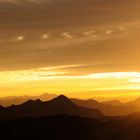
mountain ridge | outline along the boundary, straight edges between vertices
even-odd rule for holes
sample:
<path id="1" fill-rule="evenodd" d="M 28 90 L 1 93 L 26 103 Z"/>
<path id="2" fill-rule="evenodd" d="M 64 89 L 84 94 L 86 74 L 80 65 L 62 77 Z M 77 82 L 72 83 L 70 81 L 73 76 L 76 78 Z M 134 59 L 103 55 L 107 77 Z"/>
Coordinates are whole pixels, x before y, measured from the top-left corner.
<path id="1" fill-rule="evenodd" d="M 0 105 L 5 106 L 3 107 L 7 107 L 11 105 L 18 105 L 23 103 L 29 100 L 35 100 L 39 99 L 43 101 L 51 100 L 52 99 L 56 97 L 58 95 L 45 93 L 37 96 L 30 96 L 26 95 L 22 96 L 15 96 L 1 97 L 0 100 Z"/>
<path id="2" fill-rule="evenodd" d="M 11 105 L 11 106 L 0 109 L 0 121 L 6 121 L 6 120 L 19 118 L 26 117 L 38 117 L 45 116 L 62 114 L 71 115 L 75 115 L 84 117 L 88 117 L 99 118 L 104 116 L 104 114 L 100 111 L 97 109 L 93 109 L 79 106 L 73 103 L 70 99 L 63 95 L 61 95 L 49 101 L 44 101 L 44 102 L 38 99 L 39 100 L 29 100 L 19 105 Z"/>
<path id="3" fill-rule="evenodd" d="M 133 101 L 131 101 L 126 103 L 122 103 L 118 101 L 115 100 L 115 102 L 113 101 L 100 102 L 96 100 L 92 99 L 86 99 L 88 100 L 73 98 L 71 98 L 71 101 L 75 104 L 79 106 L 80 106 L 92 109 L 97 109 L 104 113 L 107 116 L 119 116 L 126 115 L 140 111 L 140 102 L 139 98 Z M 44 93 L 44 94 L 36 96 L 31 96 L 11 97 L 6 97 L 0 98 L 0 105 L 5 106 L 3 107 L 8 107 L 12 105 L 19 105 L 26 102 L 26 101 L 30 100 L 37 101 L 35 100 L 47 101 L 51 100 L 57 97 L 57 95 L 53 94 Z"/>
<path id="4" fill-rule="evenodd" d="M 74 99 L 71 100 L 76 104 L 80 106 L 82 106 L 90 108 L 96 108 L 100 110 L 102 112 L 107 116 L 121 116 L 130 114 L 136 112 L 140 111 L 140 108 L 134 104 L 125 103 L 121 105 L 114 105 L 116 106 L 109 104 L 105 104 L 92 99 L 88 100 Z"/>

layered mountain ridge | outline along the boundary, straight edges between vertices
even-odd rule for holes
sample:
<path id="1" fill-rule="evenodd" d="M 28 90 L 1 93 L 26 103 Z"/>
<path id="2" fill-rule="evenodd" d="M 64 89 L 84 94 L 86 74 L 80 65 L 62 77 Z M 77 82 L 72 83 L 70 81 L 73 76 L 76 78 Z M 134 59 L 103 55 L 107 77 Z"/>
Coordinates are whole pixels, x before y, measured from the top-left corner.
<path id="1" fill-rule="evenodd" d="M 79 106 L 75 104 L 69 99 L 63 95 L 61 95 L 49 101 L 46 101 L 44 102 L 38 99 L 36 100 L 29 100 L 24 103 L 23 103 L 19 105 L 12 105 L 8 107 L 3 108 L 5 107 L 0 108 L 0 122 L 12 119 L 27 117 L 35 117 L 48 116 L 62 114 L 71 115 L 75 115 L 84 117 L 88 117 L 99 118 L 104 116 L 104 114 L 100 111 L 97 109 L 93 109 Z"/>

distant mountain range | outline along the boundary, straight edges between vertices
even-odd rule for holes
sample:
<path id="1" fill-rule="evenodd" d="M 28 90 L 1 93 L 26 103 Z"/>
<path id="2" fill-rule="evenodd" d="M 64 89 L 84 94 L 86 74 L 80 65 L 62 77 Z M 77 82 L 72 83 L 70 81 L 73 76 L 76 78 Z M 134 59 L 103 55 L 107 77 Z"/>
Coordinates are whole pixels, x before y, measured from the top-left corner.
<path id="1" fill-rule="evenodd" d="M 97 109 L 104 113 L 107 116 L 120 116 L 125 115 L 136 112 L 140 111 L 140 98 L 136 99 L 136 100 L 125 103 L 120 102 L 119 100 L 115 100 L 102 102 L 97 101 L 93 99 L 86 100 L 76 99 L 71 99 L 72 102 L 77 105 L 80 106 L 92 109 Z M 51 100 L 56 97 L 58 96 L 54 94 L 50 94 L 46 93 L 38 96 L 29 96 L 11 97 L 6 97 L 0 98 L 0 105 L 7 107 L 13 105 L 17 105 L 24 104 L 22 103 L 29 101 L 27 100 L 32 100 L 36 102 L 36 100 L 47 101 Z"/>
<path id="2" fill-rule="evenodd" d="M 97 101 L 92 99 L 88 100 L 72 99 L 73 102 L 78 105 L 90 108 L 95 108 L 99 110 L 105 114 L 105 115 L 110 116 L 120 116 L 125 115 L 136 112 L 140 111 L 140 106 L 137 106 L 140 105 L 140 101 L 139 99 L 139 103 L 138 105 L 138 100 L 136 103 L 135 101 L 127 103 L 121 103 L 117 101 L 100 102 Z"/>
<path id="3" fill-rule="evenodd" d="M 111 100 L 107 101 L 103 101 L 102 103 L 108 105 L 112 105 L 116 106 L 123 105 L 123 103 L 121 101 L 117 100 Z"/>
<path id="4" fill-rule="evenodd" d="M 46 101 L 44 102 L 38 99 L 34 101 L 35 100 L 29 100 L 26 102 L 22 104 L 18 105 L 14 105 L 7 107 L 0 107 L 0 122 L 12 119 L 27 117 L 37 117 L 55 115 L 62 114 L 71 115 L 75 115 L 84 117 L 88 117 L 99 118 L 104 117 L 104 114 L 98 110 L 97 109 L 93 109 L 84 107 L 81 107 L 75 104 L 69 99 L 63 95 L 61 95 L 49 101 Z"/>
<path id="5" fill-rule="evenodd" d="M 45 93 L 44 94 L 36 96 L 26 96 L 28 95 L 22 96 L 15 96 L 1 97 L 0 100 L 0 105 L 7 107 L 7 106 L 14 105 L 18 105 L 25 102 L 29 100 L 35 100 L 39 99 L 43 101 L 47 101 L 52 99 L 56 97 L 58 95 Z"/>

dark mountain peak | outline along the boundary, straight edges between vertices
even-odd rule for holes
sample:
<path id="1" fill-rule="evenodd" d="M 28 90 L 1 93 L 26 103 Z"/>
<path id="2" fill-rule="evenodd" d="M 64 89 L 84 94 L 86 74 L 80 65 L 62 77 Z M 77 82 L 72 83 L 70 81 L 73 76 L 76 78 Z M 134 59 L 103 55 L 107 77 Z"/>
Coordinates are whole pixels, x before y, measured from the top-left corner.
<path id="1" fill-rule="evenodd" d="M 19 105 L 12 104 L 11 106 L 6 107 L 6 109 L 10 109 L 13 110 L 19 108 L 24 108 L 25 107 L 26 108 L 33 105 L 34 101 L 33 100 L 29 100 Z"/>
<path id="2" fill-rule="evenodd" d="M 55 105 L 56 105 L 60 106 L 58 105 L 62 106 L 66 106 L 64 107 L 72 106 L 70 107 L 75 106 L 76 106 L 70 99 L 63 95 L 61 95 L 49 101 L 51 103 Z"/>
<path id="3" fill-rule="evenodd" d="M 62 94 L 60 95 L 56 98 L 67 99 L 69 100 L 67 96 L 66 98 L 66 96 Z"/>
<path id="4" fill-rule="evenodd" d="M 39 99 L 38 99 L 33 102 L 37 103 L 41 103 L 43 102 Z"/>
<path id="5" fill-rule="evenodd" d="M 35 100 L 31 100 L 31 99 L 27 101 L 24 103 L 20 105 L 25 106 L 29 106 L 32 105 L 30 106 L 35 105 L 39 105 L 43 103 L 40 99 Z"/>
<path id="6" fill-rule="evenodd" d="M 63 95 L 59 95 L 59 96 L 53 99 L 53 101 L 61 101 L 70 102 L 71 100 L 65 96 Z"/>

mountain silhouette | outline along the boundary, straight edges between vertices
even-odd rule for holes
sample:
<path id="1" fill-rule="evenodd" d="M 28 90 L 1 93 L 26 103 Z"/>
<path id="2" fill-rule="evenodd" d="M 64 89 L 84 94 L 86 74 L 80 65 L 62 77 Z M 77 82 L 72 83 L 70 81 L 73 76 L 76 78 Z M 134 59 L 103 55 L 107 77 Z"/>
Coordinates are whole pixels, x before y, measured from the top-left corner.
<path id="1" fill-rule="evenodd" d="M 82 107 L 76 104 L 94 106 L 102 107 L 102 104 L 96 101 L 92 100 L 84 100 L 86 101 L 75 99 L 70 99 L 63 95 L 61 95 L 51 100 L 43 102 L 39 99 L 35 100 L 29 100 L 19 105 L 12 105 L 8 107 L 4 107 L 0 106 L 0 133 L 1 139 L 7 140 L 8 139 L 13 139 L 18 140 L 20 137 L 20 140 L 30 139 L 34 139 L 34 140 L 38 139 L 59 140 L 117 140 L 140 140 L 140 112 L 118 117 L 110 117 L 104 116 L 102 112 L 97 109 L 88 108 L 86 107 Z"/>
<path id="2" fill-rule="evenodd" d="M 51 94 L 46 93 L 36 96 L 26 96 L 28 95 L 22 96 L 16 96 L 2 97 L 0 99 L 0 105 L 5 106 L 6 107 L 15 104 L 13 105 L 18 105 L 23 103 L 29 100 L 35 100 L 39 99 L 43 101 L 47 101 L 52 99 L 56 97 L 56 95 L 55 94 Z"/>
<path id="3" fill-rule="evenodd" d="M 0 121 L 3 121 L 11 119 L 26 117 L 36 117 L 54 115 L 63 114 L 70 115 L 74 115 L 86 117 L 91 117 L 96 118 L 105 116 L 103 114 L 103 113 L 96 109 L 87 108 L 85 107 L 81 107 L 75 104 L 68 98 L 63 95 L 61 95 L 49 101 L 44 102 L 38 99 L 36 100 L 29 100 L 24 103 L 23 103 L 19 105 L 12 105 L 8 107 L 3 108 L 5 107 L 0 108 Z"/>
<path id="4" fill-rule="evenodd" d="M 108 101 L 100 102 L 104 104 L 116 106 L 123 105 L 123 103 L 118 100 L 111 100 L 109 101 Z"/>
<path id="5" fill-rule="evenodd" d="M 49 104 L 54 104 L 58 106 L 59 106 L 63 107 L 61 106 L 66 107 L 75 107 L 76 106 L 70 99 L 63 95 L 61 95 L 55 98 L 50 101 L 46 102 Z"/>
<path id="6" fill-rule="evenodd" d="M 107 103 L 108 104 L 100 102 L 99 102 L 95 100 L 92 99 L 88 100 L 72 99 L 73 103 L 75 103 L 77 105 L 85 107 L 94 109 L 95 108 L 99 110 L 105 114 L 107 116 L 119 116 L 126 115 L 136 112 L 140 111 L 140 108 L 133 103 L 134 104 L 126 103 L 128 104 L 123 103 L 125 104 L 122 103 L 121 105 L 114 105 Z"/>
<path id="7" fill-rule="evenodd" d="M 139 98 L 135 100 L 127 103 L 122 103 L 117 100 L 102 102 L 97 101 L 92 99 L 86 100 L 75 99 L 71 99 L 72 102 L 77 105 L 80 106 L 92 109 L 97 109 L 101 111 L 104 115 L 111 116 L 117 116 L 128 115 L 128 114 L 140 111 L 140 100 Z M 3 105 L 5 107 L 12 105 L 12 106 L 24 104 L 26 102 L 32 102 L 32 104 L 35 104 L 36 101 L 40 101 L 39 102 L 43 101 L 43 102 L 54 99 L 56 97 L 58 97 L 54 94 L 52 94 L 44 93 L 44 94 L 37 96 L 30 96 L 12 97 L 13 96 L 9 97 L 0 98 L 0 105 Z M 59 96 L 65 97 L 64 95 L 62 96 L 63 95 Z M 41 104 L 40 102 L 39 106 Z M 62 98 L 61 101 L 62 103 Z M 68 104 L 68 99 L 67 102 Z"/>

